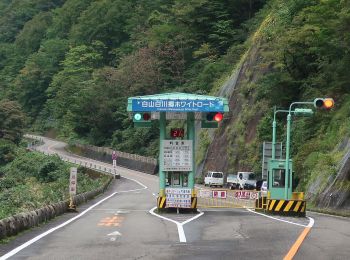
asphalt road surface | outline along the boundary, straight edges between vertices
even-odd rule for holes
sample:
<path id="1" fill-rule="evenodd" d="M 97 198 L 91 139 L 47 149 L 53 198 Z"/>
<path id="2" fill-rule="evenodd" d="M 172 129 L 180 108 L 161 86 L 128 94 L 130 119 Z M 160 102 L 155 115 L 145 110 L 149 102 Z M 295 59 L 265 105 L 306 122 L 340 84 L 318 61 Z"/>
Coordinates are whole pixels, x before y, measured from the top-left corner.
<path id="1" fill-rule="evenodd" d="M 350 218 L 335 217 L 307 212 L 308 218 L 273 218 L 245 209 L 202 209 L 200 214 L 165 214 L 159 215 L 154 211 L 158 189 L 158 177 L 118 167 L 117 171 L 123 177 L 113 181 L 107 192 L 99 196 L 78 208 L 78 213 L 67 213 L 58 217 L 44 225 L 22 233 L 7 243 L 0 245 L 0 259 L 146 259 L 283 259 L 292 259 L 290 253 L 293 249 L 296 253 L 293 259 L 350 259 Z M 47 154 L 55 153 L 67 160 L 85 163 L 108 170 L 113 166 L 67 153 L 64 149 L 64 143 L 45 138 L 45 144 L 37 149 Z M 306 230 L 310 231 L 303 240 Z"/>

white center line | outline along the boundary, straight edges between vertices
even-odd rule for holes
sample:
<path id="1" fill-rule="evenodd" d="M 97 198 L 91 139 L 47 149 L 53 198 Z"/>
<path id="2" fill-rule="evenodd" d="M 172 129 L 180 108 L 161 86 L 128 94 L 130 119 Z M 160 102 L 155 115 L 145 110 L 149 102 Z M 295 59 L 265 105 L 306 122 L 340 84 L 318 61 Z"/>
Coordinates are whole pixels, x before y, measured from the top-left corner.
<path id="1" fill-rule="evenodd" d="M 196 219 L 203 215 L 205 213 L 198 210 L 201 213 L 181 223 L 177 221 L 171 219 L 160 215 L 154 212 L 154 210 L 158 207 L 154 207 L 149 211 L 150 213 L 151 214 L 162 219 L 169 221 L 177 225 L 179 237 L 179 241 L 182 243 L 186 243 L 187 242 L 185 234 L 183 227 L 183 226 L 191 221 Z"/>

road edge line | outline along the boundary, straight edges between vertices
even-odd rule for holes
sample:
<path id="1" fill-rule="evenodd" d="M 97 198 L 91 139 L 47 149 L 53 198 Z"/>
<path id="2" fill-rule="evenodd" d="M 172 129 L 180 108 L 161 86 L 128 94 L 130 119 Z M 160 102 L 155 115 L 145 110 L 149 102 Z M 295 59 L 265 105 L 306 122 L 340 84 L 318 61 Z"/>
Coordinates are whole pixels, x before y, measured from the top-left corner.
<path id="1" fill-rule="evenodd" d="M 276 220 L 282 222 L 295 225 L 300 226 L 306 228 L 304 227 L 308 227 L 305 225 L 301 225 L 303 224 L 296 223 L 289 221 L 281 219 L 274 217 L 258 212 L 255 211 L 251 209 L 246 208 L 246 210 L 252 213 L 260 215 L 265 217 L 268 218 Z"/>
<path id="2" fill-rule="evenodd" d="M 302 232 L 297 239 L 293 245 L 290 249 L 287 254 L 283 259 L 284 260 L 292 260 L 293 258 L 296 254 L 306 237 L 310 231 L 314 224 L 314 219 L 310 217 L 308 217 L 310 221 L 309 223 Z"/>
<path id="3" fill-rule="evenodd" d="M 13 249 L 4 255 L 0 257 L 0 260 L 5 260 L 11 257 L 27 247 L 44 237 L 61 228 L 69 224 L 84 215 L 89 211 L 100 204 L 117 194 L 119 192 L 115 192 L 110 195 L 99 201 L 74 217 L 53 228 L 52 228 L 37 236 L 33 238 L 19 246 Z"/>
<path id="4" fill-rule="evenodd" d="M 99 201 L 88 208 L 74 217 L 66 221 L 55 227 L 50 229 L 39 235 L 33 238 L 19 246 L 13 249 L 2 256 L 0 256 L 0 260 L 5 260 L 13 256 L 27 247 L 31 245 L 46 236 L 63 227 L 67 225 L 86 214 L 86 213 L 110 198 L 119 193 L 134 192 L 134 191 L 143 190 L 147 189 L 147 187 L 139 182 L 140 181 L 133 180 L 129 178 L 125 178 L 130 180 L 135 181 L 143 186 L 143 188 L 124 191 L 115 192 Z"/>

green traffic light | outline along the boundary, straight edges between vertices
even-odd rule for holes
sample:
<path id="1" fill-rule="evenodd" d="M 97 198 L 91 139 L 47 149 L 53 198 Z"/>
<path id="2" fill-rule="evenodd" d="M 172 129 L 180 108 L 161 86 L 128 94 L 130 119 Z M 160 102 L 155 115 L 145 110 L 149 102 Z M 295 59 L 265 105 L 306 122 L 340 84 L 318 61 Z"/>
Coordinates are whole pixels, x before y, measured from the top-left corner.
<path id="1" fill-rule="evenodd" d="M 142 116 L 140 113 L 136 113 L 134 116 L 134 120 L 139 121 L 141 120 Z"/>

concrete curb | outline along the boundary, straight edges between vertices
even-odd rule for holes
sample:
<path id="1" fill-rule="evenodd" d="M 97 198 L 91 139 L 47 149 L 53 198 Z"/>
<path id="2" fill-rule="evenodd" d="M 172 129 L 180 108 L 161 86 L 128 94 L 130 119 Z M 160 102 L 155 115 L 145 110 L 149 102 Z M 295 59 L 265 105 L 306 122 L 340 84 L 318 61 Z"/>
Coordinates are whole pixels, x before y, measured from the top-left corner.
<path id="1" fill-rule="evenodd" d="M 65 201 L 62 201 L 52 204 L 43 207 L 32 211 L 20 213 L 0 220 L 0 239 L 16 235 L 20 232 L 31 228 L 37 226 L 42 223 L 54 218 L 67 212 L 69 203 L 69 199 Z M 113 179 L 111 175 L 109 179 L 105 184 L 95 190 L 90 191 L 74 196 L 73 200 L 76 206 L 84 203 L 98 195 L 102 193 L 106 190 Z"/>

